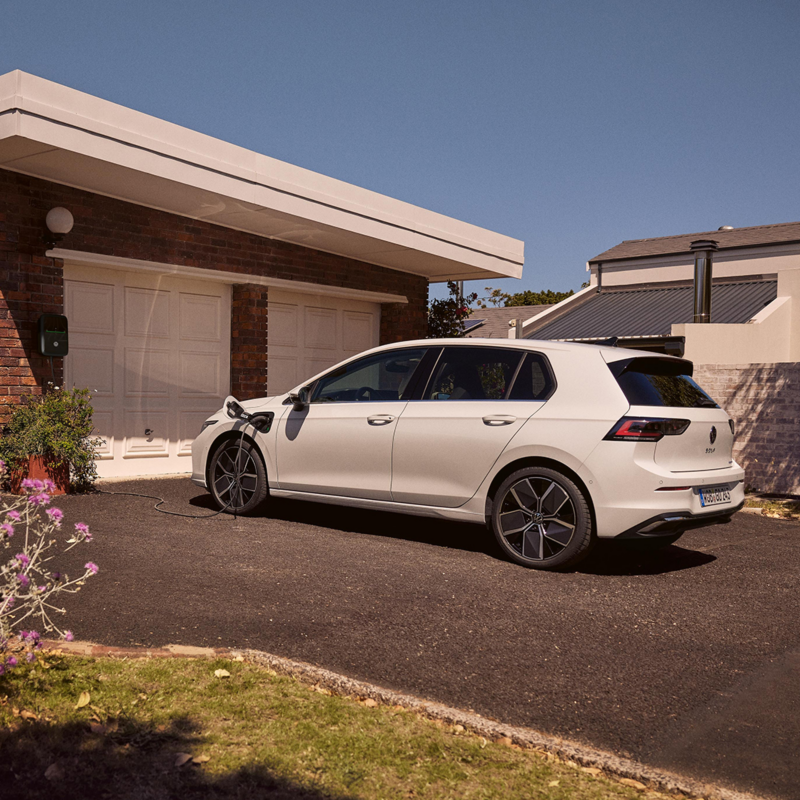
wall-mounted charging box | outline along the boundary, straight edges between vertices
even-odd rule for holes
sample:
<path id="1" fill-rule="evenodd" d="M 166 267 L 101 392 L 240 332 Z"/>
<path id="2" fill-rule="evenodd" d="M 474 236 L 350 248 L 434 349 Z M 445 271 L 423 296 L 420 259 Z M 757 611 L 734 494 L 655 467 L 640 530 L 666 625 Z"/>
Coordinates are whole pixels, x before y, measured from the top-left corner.
<path id="1" fill-rule="evenodd" d="M 67 355 L 69 349 L 67 316 L 55 314 L 44 314 L 39 317 L 38 324 L 38 335 L 39 351 L 43 356 L 62 357 Z"/>

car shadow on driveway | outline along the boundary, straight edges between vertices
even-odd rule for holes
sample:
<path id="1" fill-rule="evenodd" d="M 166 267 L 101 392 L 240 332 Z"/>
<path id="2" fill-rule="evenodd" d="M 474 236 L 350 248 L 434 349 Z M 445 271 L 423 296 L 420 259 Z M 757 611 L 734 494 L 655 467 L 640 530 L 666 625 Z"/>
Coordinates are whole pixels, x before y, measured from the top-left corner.
<path id="1" fill-rule="evenodd" d="M 656 575 L 700 567 L 715 561 L 716 556 L 687 548 L 676 544 L 652 552 L 639 552 L 629 549 L 624 543 L 611 540 L 600 540 L 586 560 L 577 565 L 575 572 L 601 576 L 613 576 Z"/>
<path id="2" fill-rule="evenodd" d="M 490 531 L 482 525 L 317 503 L 277 499 L 271 499 L 262 514 L 263 518 L 314 526 L 344 532 L 385 537 L 475 553 L 480 553 L 499 561 L 506 560 Z M 632 551 L 620 542 L 600 540 L 587 558 L 570 571 L 585 574 L 615 576 L 656 575 L 699 567 L 715 561 L 716 556 L 675 545 L 654 552 L 646 553 Z M 205 494 L 189 500 L 194 507 L 212 510 L 217 509 L 210 496 Z"/>
<path id="3" fill-rule="evenodd" d="M 471 552 L 479 552 L 502 561 L 501 552 L 489 530 L 480 525 L 380 511 L 376 511 L 310 502 L 279 499 L 270 499 L 264 510 L 257 515 L 269 519 L 302 524 L 344 532 L 386 537 Z M 191 499 L 190 503 L 197 508 L 215 510 L 216 506 L 208 494 Z"/>

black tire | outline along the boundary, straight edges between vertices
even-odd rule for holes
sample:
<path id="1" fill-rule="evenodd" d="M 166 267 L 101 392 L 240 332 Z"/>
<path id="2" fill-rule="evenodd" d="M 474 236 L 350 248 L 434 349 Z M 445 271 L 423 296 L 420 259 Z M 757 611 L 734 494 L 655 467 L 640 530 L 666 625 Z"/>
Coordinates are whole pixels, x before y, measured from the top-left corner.
<path id="1" fill-rule="evenodd" d="M 679 533 L 674 535 L 654 537 L 647 539 L 619 539 L 621 544 L 630 551 L 638 553 L 653 553 L 663 549 L 677 542 L 683 534 Z"/>
<path id="2" fill-rule="evenodd" d="M 208 477 L 209 490 L 216 504 L 227 513 L 234 513 L 238 515 L 248 515 L 254 513 L 266 499 L 268 492 L 266 470 L 261 456 L 256 446 L 246 440 L 240 442 L 240 436 L 222 441 L 214 450 L 209 464 Z"/>
<path id="3" fill-rule="evenodd" d="M 520 565 L 539 570 L 561 570 L 570 568 L 587 556 L 594 542 L 593 527 L 590 509 L 584 494 L 571 479 L 556 470 L 541 467 L 530 467 L 518 470 L 505 479 L 498 489 L 492 507 L 491 526 L 499 545 L 508 558 Z"/>

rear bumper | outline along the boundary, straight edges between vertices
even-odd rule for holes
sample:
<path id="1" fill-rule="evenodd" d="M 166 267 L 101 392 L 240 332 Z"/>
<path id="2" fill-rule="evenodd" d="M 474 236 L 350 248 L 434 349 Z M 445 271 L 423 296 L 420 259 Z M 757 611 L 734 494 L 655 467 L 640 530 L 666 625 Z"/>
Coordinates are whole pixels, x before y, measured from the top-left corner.
<path id="1" fill-rule="evenodd" d="M 644 521 L 616 536 L 615 539 L 656 539 L 660 537 L 673 536 L 694 528 L 699 528 L 717 524 L 724 524 L 730 521 L 733 515 L 744 507 L 744 500 L 735 507 L 708 513 L 694 514 L 687 512 L 677 513 L 673 512 L 661 514 Z"/>
<path id="2" fill-rule="evenodd" d="M 667 517 L 677 518 L 673 526 L 664 525 L 660 535 L 668 535 L 666 528 L 690 525 L 694 518 L 710 520 L 718 515 L 733 514 L 744 500 L 744 470 L 733 461 L 727 468 L 680 472 L 672 472 L 654 461 L 655 445 L 647 442 L 627 443 L 603 441 L 583 464 L 577 474 L 588 488 L 593 504 L 598 538 L 613 538 L 640 530 Z M 722 507 L 703 507 L 699 490 L 713 486 L 725 487 L 731 491 L 731 501 Z"/>

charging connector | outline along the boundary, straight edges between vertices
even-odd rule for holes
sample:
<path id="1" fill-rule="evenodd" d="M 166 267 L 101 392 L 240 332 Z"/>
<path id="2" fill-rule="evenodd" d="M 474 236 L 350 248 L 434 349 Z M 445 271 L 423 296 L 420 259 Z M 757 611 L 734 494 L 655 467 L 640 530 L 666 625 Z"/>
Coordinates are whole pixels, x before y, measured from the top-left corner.
<path id="1" fill-rule="evenodd" d="M 230 396 L 225 401 L 224 407 L 228 416 L 233 419 L 239 419 L 243 422 L 231 484 L 228 489 L 229 500 L 222 508 L 212 514 L 204 515 L 195 515 L 166 510 L 159 507 L 167 501 L 157 496 L 131 492 L 112 492 L 98 489 L 98 493 L 113 495 L 131 496 L 157 500 L 153 508 L 160 513 L 192 519 L 208 519 L 213 518 L 233 508 L 234 497 L 241 497 L 240 482 L 241 477 L 239 473 L 241 461 L 241 454 L 248 425 L 261 434 L 265 434 L 270 431 L 274 417 L 274 412 L 262 412 L 248 413 L 234 397 Z M 233 509 L 234 519 L 237 511 Z"/>

